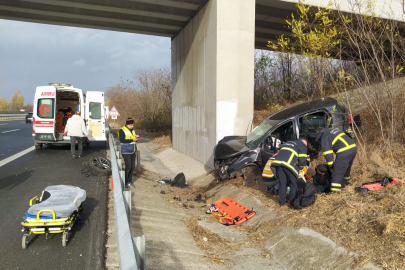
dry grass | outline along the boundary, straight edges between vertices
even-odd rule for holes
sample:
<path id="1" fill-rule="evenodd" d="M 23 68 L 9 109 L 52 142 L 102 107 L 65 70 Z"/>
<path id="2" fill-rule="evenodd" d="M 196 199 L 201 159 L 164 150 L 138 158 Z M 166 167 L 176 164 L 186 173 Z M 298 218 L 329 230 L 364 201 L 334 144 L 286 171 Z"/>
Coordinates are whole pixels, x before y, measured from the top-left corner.
<path id="1" fill-rule="evenodd" d="M 191 233 L 197 246 L 206 253 L 209 259 L 213 262 L 219 264 L 223 264 L 227 262 L 223 258 L 224 256 L 232 252 L 233 250 L 232 246 L 229 241 L 223 238 L 219 234 L 214 233 L 210 230 L 198 225 L 198 218 L 193 217 L 184 221 L 186 225 Z"/>
<path id="2" fill-rule="evenodd" d="M 152 141 L 160 146 L 160 148 L 172 147 L 172 140 L 171 135 L 162 135 L 155 137 Z"/>
<path id="3" fill-rule="evenodd" d="M 194 189 L 190 188 L 182 189 L 166 186 L 162 186 L 167 190 L 172 190 L 165 195 L 169 201 L 175 196 L 181 196 L 182 202 L 179 207 L 184 208 L 183 203 L 196 205 L 193 213 L 197 215 L 208 209 L 207 204 L 189 202 L 185 200 L 193 195 L 202 194 L 206 198 L 204 192 L 219 185 L 224 186 L 235 185 L 244 192 L 256 197 L 265 202 L 265 206 L 273 208 L 277 214 L 277 219 L 273 221 L 266 221 L 254 226 L 241 226 L 237 228 L 249 234 L 249 241 L 246 246 L 262 248 L 263 244 L 277 226 L 308 227 L 330 238 L 338 244 L 359 255 L 355 260 L 356 264 L 362 265 L 370 261 L 386 269 L 402 269 L 405 264 L 405 215 L 405 186 L 400 185 L 392 186 L 380 191 L 365 193 L 354 192 L 354 188 L 363 183 L 378 180 L 385 175 L 385 170 L 373 164 L 361 165 L 360 159 L 355 161 L 352 173 L 352 185 L 346 188 L 343 192 L 335 194 L 319 194 L 314 204 L 301 210 L 292 209 L 286 206 L 280 207 L 278 203 L 278 197 L 265 192 L 263 181 L 253 182 L 248 186 L 242 185 L 243 179 L 239 178 L 215 183 L 206 188 Z M 214 263 L 225 263 L 226 252 L 231 252 L 232 244 L 214 233 L 198 225 L 197 216 L 185 221 L 197 244 Z M 320 159 L 312 162 L 311 167 L 320 162 Z M 382 156 L 374 155 L 375 160 L 381 160 Z M 272 257 L 267 252 L 264 257 Z M 205 236 L 208 241 L 203 241 Z"/>
<path id="4" fill-rule="evenodd" d="M 278 206 L 277 200 L 269 200 L 269 206 L 274 208 L 278 216 L 275 221 L 262 223 L 256 226 L 242 228 L 249 233 L 252 244 L 259 246 L 270 236 L 276 226 L 282 226 L 307 227 L 321 233 L 347 249 L 356 253 L 360 256 L 356 259 L 358 264 L 364 264 L 370 260 L 374 263 L 386 269 L 402 269 L 405 264 L 405 211 L 405 186 L 401 185 L 391 186 L 383 190 L 365 193 L 354 192 L 354 188 L 365 182 L 379 181 L 385 170 L 371 164 L 363 167 L 357 160 L 351 174 L 353 184 L 340 193 L 318 195 L 315 203 L 306 209 L 298 210 Z M 382 158 L 378 155 L 374 155 L 378 161 Z M 373 180 L 368 177 L 374 175 Z"/>
<path id="5" fill-rule="evenodd" d="M 396 132 L 400 134 L 393 140 L 381 139 L 381 131 L 376 122 L 373 112 L 370 108 L 366 108 L 361 114 L 363 125 L 360 129 L 361 135 L 361 142 L 357 142 L 359 151 L 352 169 L 352 186 L 346 187 L 345 191 L 337 194 L 318 195 L 314 205 L 299 211 L 286 207 L 278 206 L 277 198 L 269 201 L 269 206 L 273 207 L 278 214 L 278 218 L 273 222 L 268 222 L 252 227 L 244 227 L 254 243 L 259 246 L 269 237 L 276 226 L 289 226 L 300 227 L 305 226 L 323 234 L 337 243 L 358 254 L 357 263 L 364 264 L 370 260 L 374 263 L 386 269 L 403 269 L 405 264 L 405 186 L 401 185 L 391 186 L 383 190 L 365 193 L 354 192 L 354 188 L 368 182 L 379 181 L 385 176 L 405 179 L 405 161 L 402 157 L 405 150 L 403 143 L 405 139 L 404 125 L 402 120 L 395 124 Z M 383 132 L 390 135 L 389 114 L 385 115 L 381 114 L 384 120 Z M 255 115 L 256 124 L 271 112 L 257 111 Z M 395 101 L 397 110 L 402 110 L 404 104 L 403 99 L 398 98 Z M 311 169 L 324 160 L 321 156 L 319 159 L 311 162 Z M 259 185 L 252 185 L 251 189 L 260 189 Z M 313 174 L 313 169 L 308 172 Z"/>
<path id="6" fill-rule="evenodd" d="M 160 146 L 159 148 L 173 147 L 172 146 L 172 138 L 171 133 L 163 132 L 148 132 L 141 129 L 138 129 L 135 127 L 136 134 L 142 137 L 151 139 L 152 141 Z M 112 129 L 112 133 L 114 134 L 114 137 L 116 137 L 117 131 L 122 127 L 121 125 L 118 129 L 118 125 L 115 126 L 117 127 Z"/>

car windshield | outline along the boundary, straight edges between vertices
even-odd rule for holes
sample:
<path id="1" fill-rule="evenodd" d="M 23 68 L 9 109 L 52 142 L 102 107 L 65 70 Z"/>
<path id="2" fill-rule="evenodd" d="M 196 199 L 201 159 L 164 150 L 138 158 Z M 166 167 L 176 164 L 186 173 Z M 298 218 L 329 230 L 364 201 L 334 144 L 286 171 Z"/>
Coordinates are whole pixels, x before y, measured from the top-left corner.
<path id="1" fill-rule="evenodd" d="M 254 128 L 247 136 L 246 141 L 245 143 L 247 147 L 251 148 L 255 146 L 261 139 L 272 127 L 278 123 L 280 122 L 276 120 L 274 120 L 264 119 L 263 121 L 259 123 L 259 125 Z"/>

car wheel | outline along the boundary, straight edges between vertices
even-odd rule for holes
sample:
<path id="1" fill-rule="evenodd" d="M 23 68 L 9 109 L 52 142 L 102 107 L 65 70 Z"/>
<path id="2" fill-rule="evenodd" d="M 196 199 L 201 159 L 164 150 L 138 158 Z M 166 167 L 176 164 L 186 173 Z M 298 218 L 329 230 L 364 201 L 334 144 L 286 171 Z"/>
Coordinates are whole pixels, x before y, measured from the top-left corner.
<path id="1" fill-rule="evenodd" d="M 97 158 L 92 158 L 89 160 L 88 167 L 92 174 L 98 176 L 109 175 L 111 172 L 111 165 L 110 161 L 102 157 L 95 157 Z"/>
<path id="2" fill-rule="evenodd" d="M 246 182 L 246 185 L 254 181 L 259 181 L 257 180 L 261 179 L 261 170 L 255 165 L 245 166 L 241 171 L 241 173 L 244 179 L 244 185 Z"/>
<path id="3" fill-rule="evenodd" d="M 42 144 L 35 144 L 35 150 L 41 150 L 42 148 Z"/>

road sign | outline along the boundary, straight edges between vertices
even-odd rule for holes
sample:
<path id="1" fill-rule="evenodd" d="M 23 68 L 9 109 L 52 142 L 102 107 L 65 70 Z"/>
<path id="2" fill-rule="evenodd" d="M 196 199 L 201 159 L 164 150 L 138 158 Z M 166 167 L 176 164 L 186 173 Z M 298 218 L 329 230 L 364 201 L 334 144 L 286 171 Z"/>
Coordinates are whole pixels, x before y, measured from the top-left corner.
<path id="1" fill-rule="evenodd" d="M 111 116 L 120 116 L 119 112 L 118 111 L 115 107 L 116 106 L 113 106 L 109 114 Z M 113 117 L 112 119 L 114 119 Z"/>
<path id="2" fill-rule="evenodd" d="M 113 120 L 117 119 L 117 116 L 116 115 L 112 115 L 111 118 L 111 119 L 115 119 Z"/>

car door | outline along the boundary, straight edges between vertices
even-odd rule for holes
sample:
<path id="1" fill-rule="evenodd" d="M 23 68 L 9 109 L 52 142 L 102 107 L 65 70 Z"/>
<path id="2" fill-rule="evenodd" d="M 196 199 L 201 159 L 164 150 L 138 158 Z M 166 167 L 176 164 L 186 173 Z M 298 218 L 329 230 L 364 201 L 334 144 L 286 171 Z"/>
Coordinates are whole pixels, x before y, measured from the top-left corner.
<path id="1" fill-rule="evenodd" d="M 315 111 L 306 113 L 298 117 L 298 124 L 299 136 L 307 137 L 308 143 L 308 151 L 312 159 L 315 155 L 316 157 L 320 150 L 320 146 L 319 142 L 315 142 L 318 135 L 318 129 L 322 128 L 326 128 L 330 114 L 324 110 L 317 110 Z"/>
<path id="2" fill-rule="evenodd" d="M 54 133 L 55 125 L 55 118 L 56 96 L 56 92 L 55 87 L 51 86 L 47 86 L 43 87 L 38 87 L 36 91 L 34 106 L 33 130 L 35 135 L 35 140 L 41 143 L 48 141 L 55 141 L 55 131 Z"/>
<path id="3" fill-rule="evenodd" d="M 104 100 L 104 93 L 97 91 L 88 91 L 86 95 L 86 104 L 85 108 L 86 112 L 87 127 L 87 131 L 89 135 L 89 141 L 106 141 L 105 115 Z"/>
<path id="4" fill-rule="evenodd" d="M 263 163 L 265 164 L 271 156 L 278 152 L 280 148 L 281 144 L 285 143 L 287 141 L 296 140 L 297 138 L 295 124 L 293 120 L 288 120 L 278 125 L 269 132 L 264 139 L 262 143 L 261 151 Z"/>
<path id="5" fill-rule="evenodd" d="M 104 111 L 105 127 L 105 132 L 107 139 L 109 135 L 108 135 L 110 131 L 109 128 L 109 106 L 104 106 Z"/>

